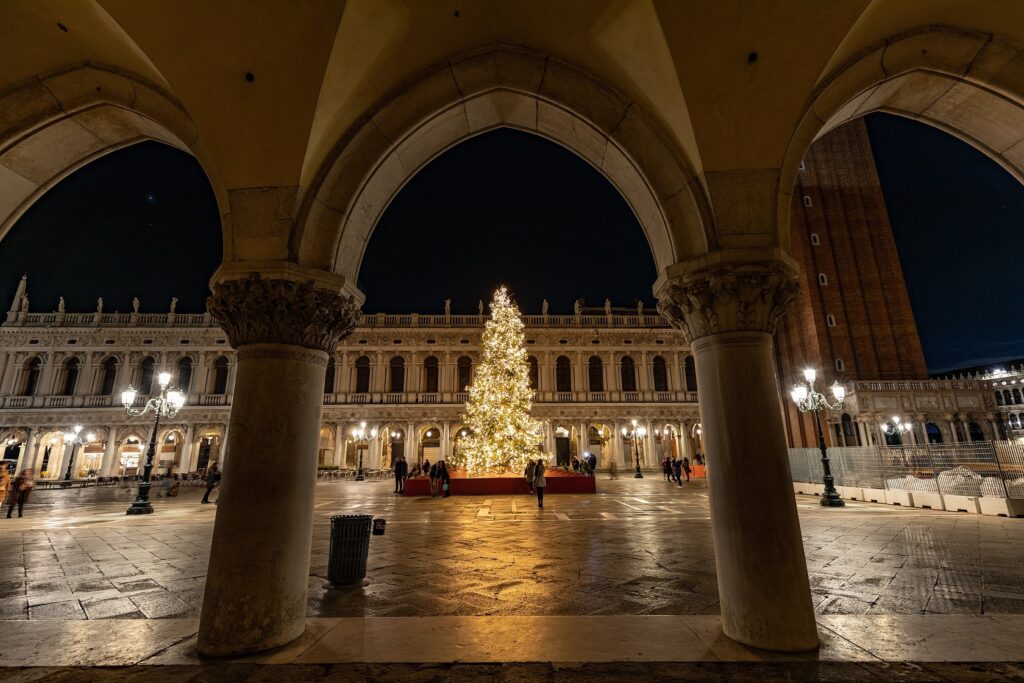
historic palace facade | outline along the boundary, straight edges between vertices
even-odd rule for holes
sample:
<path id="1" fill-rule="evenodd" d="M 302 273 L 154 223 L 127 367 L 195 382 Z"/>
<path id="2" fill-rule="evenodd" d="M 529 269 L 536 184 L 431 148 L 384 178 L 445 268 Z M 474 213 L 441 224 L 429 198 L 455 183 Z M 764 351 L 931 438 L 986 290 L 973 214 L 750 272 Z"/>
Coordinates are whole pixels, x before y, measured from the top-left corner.
<path id="1" fill-rule="evenodd" d="M 16 302 L 0 330 L 0 417 L 7 458 L 54 478 L 66 476 L 72 449 L 64 435 L 81 423 L 84 443 L 77 450 L 71 474 L 75 477 L 135 474 L 145 456 L 152 427 L 151 417 L 129 417 L 120 402 L 120 392 L 130 384 L 138 390 L 137 406 L 159 391 L 157 374 L 170 371 L 173 385 L 188 393 L 187 404 L 157 435 L 156 471 L 195 472 L 215 461 L 231 463 L 224 450 L 235 383 L 236 356 L 224 333 L 208 314 L 28 313 Z M 533 414 L 547 425 L 541 445 L 552 463 L 568 463 L 575 454 L 594 452 L 602 470 L 614 461 L 620 469 L 634 467 L 638 456 L 643 469 L 654 468 L 666 453 L 694 457 L 701 449 L 694 365 L 679 331 L 669 327 L 660 315 L 616 310 L 611 314 L 524 316 L 535 397 Z M 399 452 L 411 460 L 446 458 L 458 448 L 467 386 L 472 380 L 484 317 L 459 315 L 376 315 L 364 315 L 352 335 L 340 343 L 329 361 L 323 395 L 323 415 L 318 458 L 321 467 L 357 468 L 386 468 Z M 620 432 L 636 420 L 648 433 L 635 447 Z M 351 430 L 363 423 L 377 436 L 360 442 L 352 437 Z"/>

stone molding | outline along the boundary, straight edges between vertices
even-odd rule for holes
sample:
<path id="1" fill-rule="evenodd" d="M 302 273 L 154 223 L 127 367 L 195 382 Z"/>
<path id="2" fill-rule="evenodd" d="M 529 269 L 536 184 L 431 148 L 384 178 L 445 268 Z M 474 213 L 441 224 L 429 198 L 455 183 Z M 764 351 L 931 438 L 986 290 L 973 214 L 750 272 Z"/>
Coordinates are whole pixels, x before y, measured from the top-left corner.
<path id="1" fill-rule="evenodd" d="M 265 346 L 260 344 L 246 346 L 238 350 L 237 355 L 239 361 L 259 359 L 285 360 L 316 364 L 326 368 L 328 364 L 329 354 L 309 349 L 284 348 L 276 346 Z"/>
<path id="2" fill-rule="evenodd" d="M 327 352 L 332 351 L 341 339 L 351 334 L 359 319 L 359 307 L 354 298 L 339 292 L 316 287 L 314 281 L 299 282 L 282 279 L 268 279 L 254 273 L 244 278 L 224 281 L 213 284 L 213 295 L 207 300 L 207 309 L 222 325 L 232 346 L 237 349 L 244 346 L 261 343 L 290 345 Z"/>
<path id="3" fill-rule="evenodd" d="M 666 282 L 658 293 L 658 309 L 674 326 L 681 330 L 688 343 L 707 336 L 735 331 L 760 331 L 773 334 L 778 320 L 795 297 L 798 289 L 797 270 L 783 261 L 736 264 L 715 264 L 677 277 Z"/>

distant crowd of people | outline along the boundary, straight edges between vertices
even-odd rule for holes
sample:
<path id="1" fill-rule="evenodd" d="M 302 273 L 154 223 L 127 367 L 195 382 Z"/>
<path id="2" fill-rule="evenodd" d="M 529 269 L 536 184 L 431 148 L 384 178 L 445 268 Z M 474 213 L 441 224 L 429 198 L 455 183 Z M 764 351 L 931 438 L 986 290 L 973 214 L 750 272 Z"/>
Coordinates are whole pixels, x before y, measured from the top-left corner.
<path id="1" fill-rule="evenodd" d="M 432 464 L 427 458 L 419 465 L 414 466 L 414 471 L 410 471 L 409 465 L 404 456 L 397 456 L 392 465 L 395 481 L 394 494 L 404 494 L 405 481 L 409 478 L 421 475 L 429 478 L 431 497 L 442 497 L 446 498 L 451 495 L 450 486 L 451 478 L 447 464 L 443 459 Z"/>
<path id="2" fill-rule="evenodd" d="M 663 473 L 666 481 L 678 483 L 676 484 L 682 487 L 682 475 L 685 474 L 686 482 L 690 482 L 691 468 L 689 458 L 685 456 L 681 459 L 674 455 L 670 456 L 666 456 L 662 463 Z"/>

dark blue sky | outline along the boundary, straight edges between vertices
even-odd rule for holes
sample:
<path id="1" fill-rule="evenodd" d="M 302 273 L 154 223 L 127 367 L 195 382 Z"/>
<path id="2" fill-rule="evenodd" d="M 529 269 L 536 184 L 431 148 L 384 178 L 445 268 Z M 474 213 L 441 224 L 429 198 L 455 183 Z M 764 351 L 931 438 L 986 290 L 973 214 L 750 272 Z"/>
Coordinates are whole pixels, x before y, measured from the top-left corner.
<path id="1" fill-rule="evenodd" d="M 653 306 L 650 288 L 656 274 L 647 241 L 623 199 L 603 177 L 575 155 L 544 139 L 501 129 L 466 141 L 427 165 L 396 197 L 371 239 L 359 278 L 370 311 L 440 312 L 445 298 L 452 298 L 454 312 L 470 312 L 499 283 L 509 284 L 524 311 L 539 311 L 541 298 L 548 298 L 552 312 L 569 311 L 577 296 L 596 306 L 609 296 L 615 305 L 632 306 L 639 296 Z M 208 280 L 222 257 L 216 205 L 201 168 L 189 155 L 156 143 L 145 143 L 99 159 L 62 182 L 29 210 L 0 244 L 0 304 L 8 306 L 21 273 L 29 272 L 32 310 L 53 310 L 62 294 L 69 310 L 94 310 L 96 297 L 104 296 L 106 310 L 129 310 L 132 295 L 140 296 L 143 311 L 166 311 L 171 296 L 179 297 L 179 312 L 203 310 Z M 929 369 L 933 372 L 1024 356 L 1024 317 L 1016 314 L 1024 235 L 1024 188 L 988 158 L 947 135 L 916 122 L 885 115 L 871 115 L 868 127 Z"/>

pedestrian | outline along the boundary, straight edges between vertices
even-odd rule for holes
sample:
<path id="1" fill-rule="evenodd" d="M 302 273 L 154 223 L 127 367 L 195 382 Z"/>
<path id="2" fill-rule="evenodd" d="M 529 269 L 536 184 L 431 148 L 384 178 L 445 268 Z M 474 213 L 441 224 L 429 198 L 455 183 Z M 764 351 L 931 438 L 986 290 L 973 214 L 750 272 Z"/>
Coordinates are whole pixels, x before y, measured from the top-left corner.
<path id="1" fill-rule="evenodd" d="M 671 481 L 672 472 L 670 460 L 668 456 L 666 456 L 662 463 L 663 474 L 666 481 Z"/>
<path id="2" fill-rule="evenodd" d="M 538 460 L 535 465 L 533 483 L 536 492 L 538 503 L 538 508 L 543 509 L 543 497 L 544 489 L 546 485 L 546 481 L 544 472 L 545 468 L 543 460 L 539 459 Z"/>
<path id="3" fill-rule="evenodd" d="M 430 470 L 431 464 L 428 459 L 424 459 L 422 466 L 422 475 L 427 477 Z"/>
<path id="4" fill-rule="evenodd" d="M 574 455 L 571 462 L 573 470 L 578 473 L 580 469 L 581 464 L 579 459 Z"/>
<path id="5" fill-rule="evenodd" d="M 588 462 L 591 476 L 596 476 L 597 464 L 598 462 L 597 457 L 594 453 L 589 453 Z"/>
<path id="6" fill-rule="evenodd" d="M 438 497 L 438 466 L 436 462 L 435 464 L 431 465 L 428 471 L 429 473 L 429 479 L 431 495 L 433 497 Z"/>
<path id="7" fill-rule="evenodd" d="M 439 463 L 439 474 L 440 486 L 442 490 L 442 497 L 446 498 L 450 496 L 450 484 L 451 478 L 445 461 L 441 460 Z"/>
<path id="8" fill-rule="evenodd" d="M 19 474 L 9 486 L 7 518 L 11 518 L 14 507 L 17 505 L 19 519 L 23 516 L 23 508 L 28 499 L 34 485 L 33 472 L 31 469 L 25 469 Z"/>
<path id="9" fill-rule="evenodd" d="M 609 479 L 617 479 L 617 463 L 612 459 L 609 463 Z"/>
<path id="10" fill-rule="evenodd" d="M 206 491 L 201 503 L 206 504 L 210 503 L 209 496 L 220 480 L 221 476 L 216 464 L 212 464 L 207 471 L 207 476 Z"/>
<path id="11" fill-rule="evenodd" d="M 681 480 L 682 462 L 678 457 L 673 457 L 672 467 L 673 469 L 673 477 L 677 485 L 681 486 Z"/>
<path id="12" fill-rule="evenodd" d="M 688 457 L 684 456 L 681 467 L 686 476 L 686 481 L 690 483 L 690 477 L 691 471 L 690 462 Z"/>
<path id="13" fill-rule="evenodd" d="M 179 474 L 175 473 L 171 476 L 173 477 L 172 482 L 169 487 L 167 493 L 167 497 L 177 497 L 180 491 L 181 481 Z"/>
<path id="14" fill-rule="evenodd" d="M 394 470 L 395 484 L 394 494 L 404 494 L 404 482 L 408 469 L 408 465 L 403 456 L 399 456 L 395 464 Z"/>
<path id="15" fill-rule="evenodd" d="M 527 464 L 524 473 L 525 478 L 529 486 L 529 491 L 531 495 L 534 493 L 534 484 L 533 482 L 534 478 L 535 466 L 536 466 L 535 462 L 531 458 Z"/>

